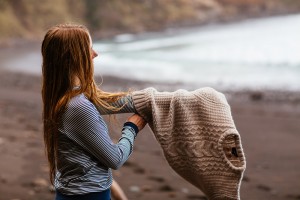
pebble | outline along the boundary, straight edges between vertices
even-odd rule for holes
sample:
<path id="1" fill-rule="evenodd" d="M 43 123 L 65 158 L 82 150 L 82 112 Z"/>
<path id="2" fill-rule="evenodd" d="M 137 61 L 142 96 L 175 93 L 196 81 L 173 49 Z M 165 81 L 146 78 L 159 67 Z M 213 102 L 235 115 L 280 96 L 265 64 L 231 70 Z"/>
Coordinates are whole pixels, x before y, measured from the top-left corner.
<path id="1" fill-rule="evenodd" d="M 176 193 L 175 192 L 171 192 L 167 195 L 171 198 L 175 198 L 176 197 Z"/>
<path id="2" fill-rule="evenodd" d="M 44 172 L 45 172 L 45 173 L 49 171 L 49 169 L 48 165 L 42 165 L 40 169 Z"/>
<path id="3" fill-rule="evenodd" d="M 45 179 L 41 178 L 35 178 L 37 179 L 33 180 L 32 184 L 33 186 L 42 187 L 48 187 L 48 183 Z"/>
<path id="4" fill-rule="evenodd" d="M 272 189 L 270 193 L 272 194 L 270 195 L 278 195 L 278 191 L 273 189 Z"/>
<path id="5" fill-rule="evenodd" d="M 132 186 L 129 188 L 131 192 L 140 192 L 140 188 L 137 186 Z"/>
<path id="6" fill-rule="evenodd" d="M 152 186 L 148 185 L 144 185 L 141 187 L 142 191 L 147 192 L 151 191 L 153 189 Z"/>
<path id="7" fill-rule="evenodd" d="M 2 183 L 6 183 L 7 181 L 7 179 L 1 175 L 0 176 L 0 182 Z"/>
<path id="8" fill-rule="evenodd" d="M 48 188 L 50 193 L 55 193 L 55 189 L 53 185 L 49 185 L 49 187 Z"/>
<path id="9" fill-rule="evenodd" d="M 34 190 L 30 190 L 29 189 L 28 194 L 32 196 L 35 195 L 36 192 Z"/>
<path id="10" fill-rule="evenodd" d="M 117 177 L 121 177 L 122 175 L 123 174 L 119 171 L 114 171 L 114 176 Z"/>
<path id="11" fill-rule="evenodd" d="M 189 189 L 185 188 L 183 188 L 181 189 L 182 193 L 188 194 L 189 193 Z"/>

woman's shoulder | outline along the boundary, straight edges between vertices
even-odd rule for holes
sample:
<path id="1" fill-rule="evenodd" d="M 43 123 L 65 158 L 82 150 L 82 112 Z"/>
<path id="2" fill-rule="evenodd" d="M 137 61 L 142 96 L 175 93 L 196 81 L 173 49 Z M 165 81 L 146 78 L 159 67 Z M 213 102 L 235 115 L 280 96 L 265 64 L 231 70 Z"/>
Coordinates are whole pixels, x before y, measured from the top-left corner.
<path id="1" fill-rule="evenodd" d="M 78 107 L 76 106 L 87 105 L 92 104 L 92 103 L 83 93 L 78 95 L 77 95 L 71 98 L 68 104 L 68 107 L 72 107 L 74 106 Z"/>
<path id="2" fill-rule="evenodd" d="M 79 95 L 72 97 L 69 102 L 67 106 L 67 112 L 74 112 L 74 111 L 78 112 L 82 112 L 86 113 L 86 112 L 90 113 L 91 112 L 95 112 L 96 110 L 96 108 L 92 102 L 83 94 L 79 94 Z"/>

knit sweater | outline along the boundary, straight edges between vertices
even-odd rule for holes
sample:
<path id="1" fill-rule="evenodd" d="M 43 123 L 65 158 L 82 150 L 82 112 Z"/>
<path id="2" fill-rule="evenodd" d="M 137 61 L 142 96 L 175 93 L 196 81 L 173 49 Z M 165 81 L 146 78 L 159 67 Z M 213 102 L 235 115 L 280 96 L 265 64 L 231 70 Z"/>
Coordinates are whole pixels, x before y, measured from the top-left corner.
<path id="1" fill-rule="evenodd" d="M 148 88 L 143 90 L 133 92 L 132 96 L 134 104 L 138 114 L 145 118 L 162 148 L 166 159 L 168 163 L 179 175 L 198 188 L 211 200 L 236 200 L 240 199 L 239 190 L 243 173 L 246 167 L 246 162 L 242 147 L 240 136 L 235 126 L 229 106 L 224 95 L 211 88 L 204 88 L 193 91 L 179 90 L 172 92 L 159 92 L 152 88 Z"/>

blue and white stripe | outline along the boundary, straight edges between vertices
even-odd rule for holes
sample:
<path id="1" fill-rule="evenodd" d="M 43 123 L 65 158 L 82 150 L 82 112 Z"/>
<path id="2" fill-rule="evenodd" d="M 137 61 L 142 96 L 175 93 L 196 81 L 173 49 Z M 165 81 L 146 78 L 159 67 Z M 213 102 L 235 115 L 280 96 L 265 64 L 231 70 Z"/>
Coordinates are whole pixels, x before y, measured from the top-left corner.
<path id="1" fill-rule="evenodd" d="M 73 97 L 70 101 L 62 118 L 62 124 L 59 129 L 58 144 L 58 150 L 57 171 L 55 181 L 55 188 L 64 194 L 70 195 L 75 194 L 83 194 L 91 192 L 97 192 L 106 190 L 111 186 L 112 180 L 112 176 L 111 169 L 119 169 L 129 157 L 132 152 L 134 140 L 136 136 L 135 130 L 130 126 L 124 126 L 122 130 L 122 135 L 117 144 L 113 143 L 108 133 L 107 125 L 100 114 L 112 114 L 108 110 L 101 108 L 96 108 L 94 104 L 87 99 L 83 94 Z M 113 105 L 120 106 L 127 102 L 120 112 L 135 112 L 131 96 L 125 96 Z"/>

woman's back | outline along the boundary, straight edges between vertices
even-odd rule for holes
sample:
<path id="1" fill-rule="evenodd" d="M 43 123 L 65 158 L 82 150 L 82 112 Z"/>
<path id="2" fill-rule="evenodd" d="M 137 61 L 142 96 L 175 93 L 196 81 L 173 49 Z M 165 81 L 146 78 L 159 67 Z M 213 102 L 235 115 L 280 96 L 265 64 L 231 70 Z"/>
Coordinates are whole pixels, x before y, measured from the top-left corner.
<path id="1" fill-rule="evenodd" d="M 55 187 L 61 192 L 67 194 L 78 194 L 99 191 L 99 190 L 103 191 L 109 188 L 112 182 L 111 168 L 116 169 L 120 167 L 128 158 L 132 151 L 132 147 L 135 134 L 131 129 L 123 129 L 123 135 L 117 145 L 113 143 L 109 136 L 107 126 L 105 122 L 93 103 L 88 100 L 82 93 L 72 98 L 68 104 L 62 117 L 62 122 L 59 129 L 58 140 L 58 148 L 57 171 L 55 181 Z"/>

